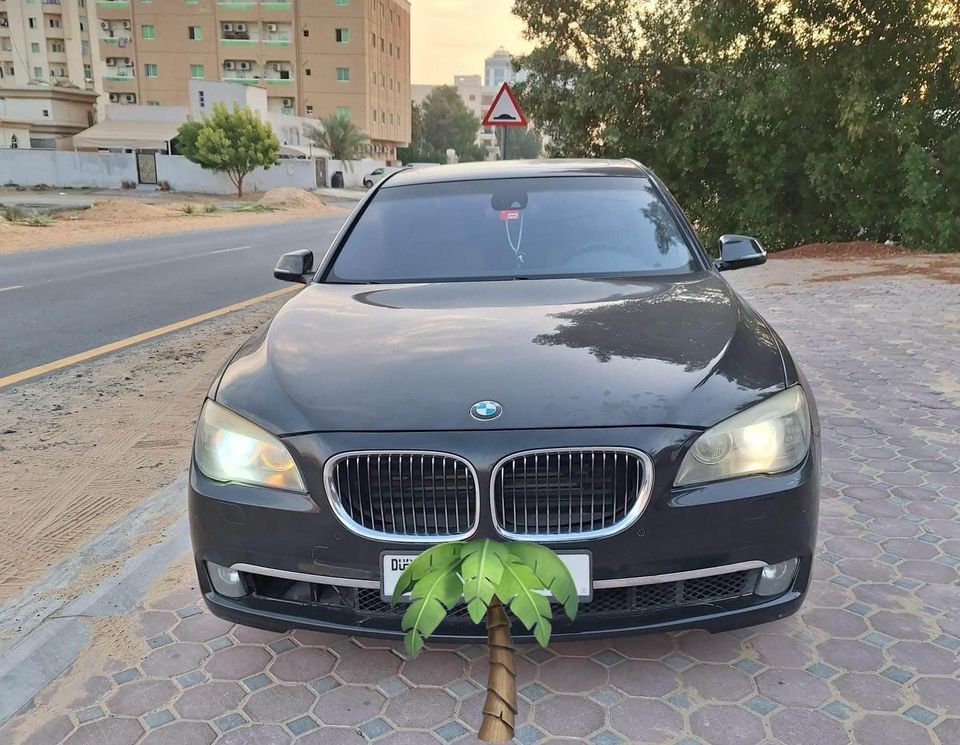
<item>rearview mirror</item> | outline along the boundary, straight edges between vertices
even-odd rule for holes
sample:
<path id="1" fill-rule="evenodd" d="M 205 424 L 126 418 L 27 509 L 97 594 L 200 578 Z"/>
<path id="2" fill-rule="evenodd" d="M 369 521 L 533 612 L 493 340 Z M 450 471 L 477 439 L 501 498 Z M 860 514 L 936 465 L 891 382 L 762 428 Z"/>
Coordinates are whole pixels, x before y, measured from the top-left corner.
<path id="1" fill-rule="evenodd" d="M 313 276 L 313 252 L 305 249 L 287 253 L 281 256 L 274 269 L 274 277 L 279 280 L 306 284 Z"/>
<path id="2" fill-rule="evenodd" d="M 767 255 L 761 244 L 755 238 L 741 235 L 728 234 L 721 236 L 719 241 L 721 258 L 715 264 L 716 268 L 721 271 L 733 270 L 766 263 Z"/>

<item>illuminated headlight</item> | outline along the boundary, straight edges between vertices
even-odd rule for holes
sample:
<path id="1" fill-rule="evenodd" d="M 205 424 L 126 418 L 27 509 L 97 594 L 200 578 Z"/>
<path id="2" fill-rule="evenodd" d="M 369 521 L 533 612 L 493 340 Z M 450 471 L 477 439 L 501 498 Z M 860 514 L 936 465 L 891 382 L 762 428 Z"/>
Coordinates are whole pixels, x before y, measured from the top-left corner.
<path id="1" fill-rule="evenodd" d="M 305 493 L 304 483 L 295 462 L 281 441 L 264 430 L 212 401 L 207 399 L 199 417 L 194 446 L 194 457 L 197 468 L 211 480 L 269 487 Z"/>
<path id="2" fill-rule="evenodd" d="M 799 558 L 794 558 L 777 564 L 765 566 L 761 571 L 755 591 L 757 595 L 768 597 L 782 594 L 792 585 L 799 562 Z"/>
<path id="3" fill-rule="evenodd" d="M 755 474 L 770 474 L 790 470 L 802 461 L 809 449 L 811 436 L 811 424 L 808 406 L 802 387 L 794 386 L 716 425 L 702 434 L 687 453 L 680 467 L 675 483 L 680 486 L 716 481 Z"/>

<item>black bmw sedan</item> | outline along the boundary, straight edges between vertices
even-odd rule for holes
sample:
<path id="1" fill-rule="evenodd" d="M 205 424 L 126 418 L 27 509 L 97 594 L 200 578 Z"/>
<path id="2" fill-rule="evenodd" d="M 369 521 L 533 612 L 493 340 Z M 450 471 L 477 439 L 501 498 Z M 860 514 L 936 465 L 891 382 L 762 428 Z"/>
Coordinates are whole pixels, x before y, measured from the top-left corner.
<path id="1" fill-rule="evenodd" d="M 280 630 L 298 627 L 365 635 L 399 636 L 402 609 L 387 601 L 404 566 L 430 544 L 479 537 L 543 543 L 562 555 L 582 596 L 576 621 L 556 620 L 554 639 L 696 627 L 719 630 L 771 621 L 797 611 L 808 588 L 818 515 L 819 421 L 809 386 L 776 332 L 722 279 L 720 272 L 766 261 L 758 241 L 738 234 L 721 238 L 721 260 L 711 262 L 677 203 L 651 171 L 633 160 L 484 163 L 400 171 L 370 190 L 322 258 L 306 250 L 282 256 L 274 275 L 307 285 L 241 347 L 214 381 L 200 414 L 190 476 L 190 522 L 200 585 L 213 614 L 244 624 Z M 433 639 L 486 639 L 462 609 L 454 609 Z"/>

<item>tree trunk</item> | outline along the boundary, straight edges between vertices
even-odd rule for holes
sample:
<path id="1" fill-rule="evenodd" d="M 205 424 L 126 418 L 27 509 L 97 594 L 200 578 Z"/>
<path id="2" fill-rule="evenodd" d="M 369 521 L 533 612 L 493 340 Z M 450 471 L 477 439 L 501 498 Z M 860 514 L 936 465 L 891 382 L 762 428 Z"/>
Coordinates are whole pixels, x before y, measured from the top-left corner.
<path id="1" fill-rule="evenodd" d="M 480 740 L 487 742 L 508 742 L 514 738 L 517 698 L 515 652 L 510 633 L 510 624 L 505 610 L 499 599 L 495 595 L 488 608 L 486 616 L 490 666 L 487 687 L 487 695 L 483 709 L 483 719 L 478 735 Z"/>
<path id="2" fill-rule="evenodd" d="M 237 178 L 236 183 L 238 191 L 238 198 L 242 198 L 243 194 L 243 185 L 244 175 L 240 174 Z"/>

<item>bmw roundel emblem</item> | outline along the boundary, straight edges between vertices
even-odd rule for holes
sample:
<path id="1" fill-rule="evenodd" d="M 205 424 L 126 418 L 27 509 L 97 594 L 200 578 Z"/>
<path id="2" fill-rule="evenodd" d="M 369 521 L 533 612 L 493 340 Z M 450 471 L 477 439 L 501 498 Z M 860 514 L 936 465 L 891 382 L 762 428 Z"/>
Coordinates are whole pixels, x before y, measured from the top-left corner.
<path id="1" fill-rule="evenodd" d="M 471 407 L 470 412 L 471 416 L 476 420 L 485 422 L 492 421 L 498 418 L 503 414 L 503 408 L 499 403 L 494 401 L 481 401 L 476 403 Z"/>

